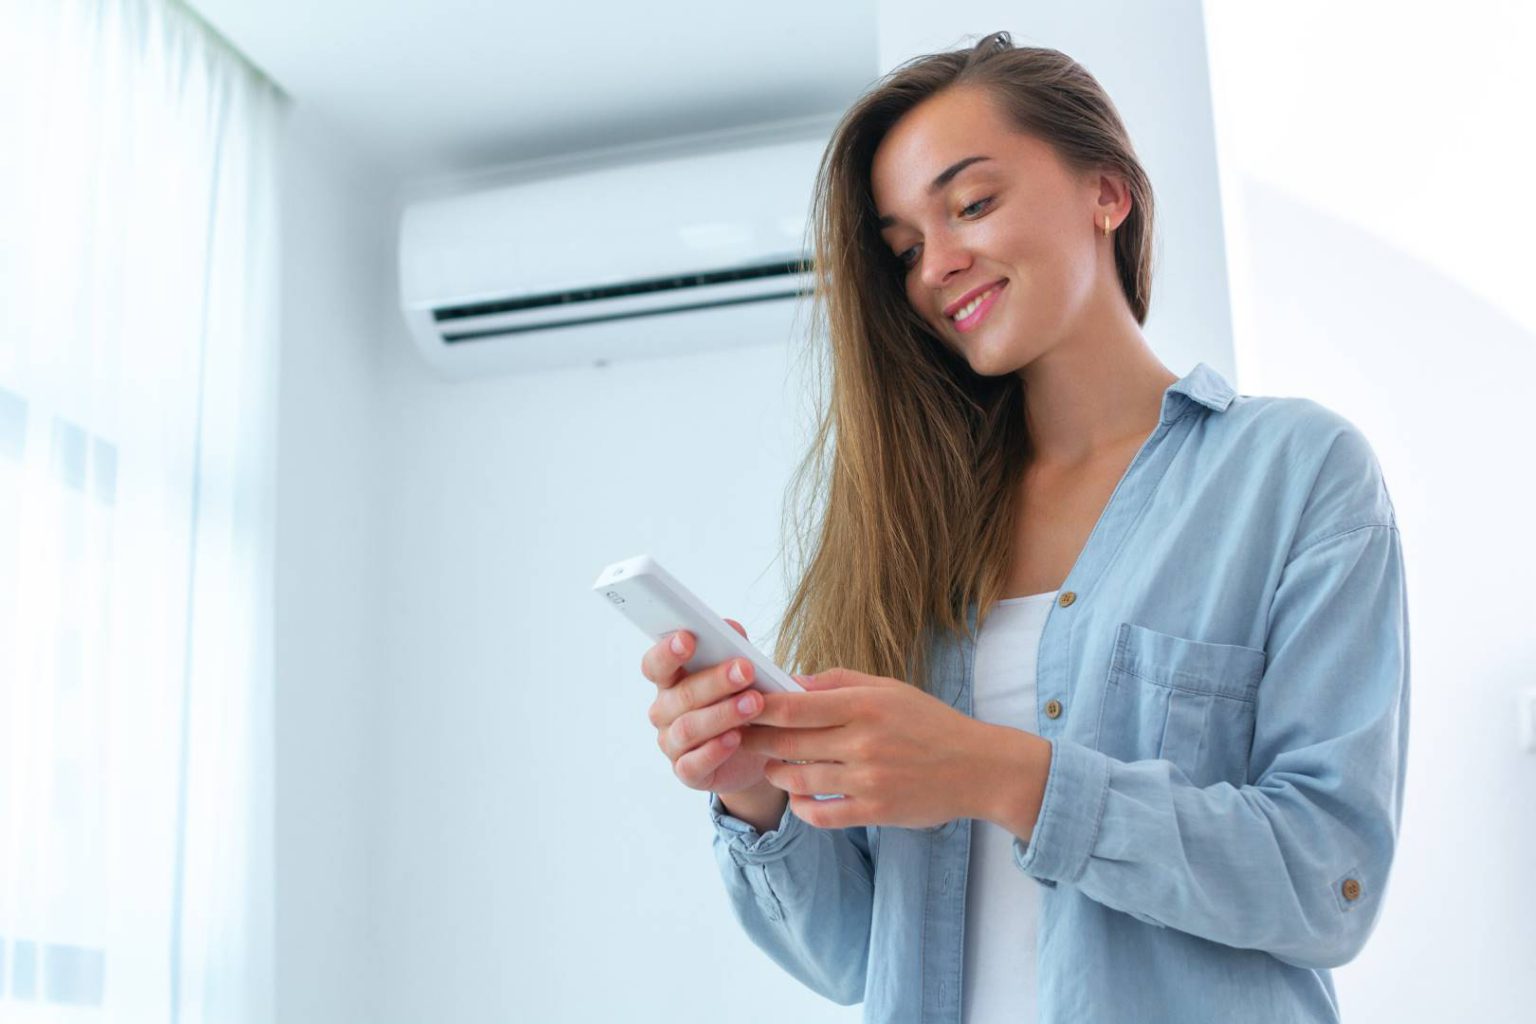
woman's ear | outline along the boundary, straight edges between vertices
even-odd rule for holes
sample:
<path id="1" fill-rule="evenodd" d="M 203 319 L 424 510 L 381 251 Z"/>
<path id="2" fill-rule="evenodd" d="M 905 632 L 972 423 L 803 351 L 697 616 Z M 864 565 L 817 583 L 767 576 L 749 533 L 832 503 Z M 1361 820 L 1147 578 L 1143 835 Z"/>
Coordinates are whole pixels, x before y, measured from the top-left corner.
<path id="1" fill-rule="evenodd" d="M 1094 212 L 1094 224 L 1096 228 L 1102 228 L 1104 217 L 1108 214 L 1111 231 L 1118 227 L 1129 213 L 1132 206 L 1131 192 L 1124 178 L 1116 172 L 1106 170 L 1095 173 L 1096 198 Z"/>

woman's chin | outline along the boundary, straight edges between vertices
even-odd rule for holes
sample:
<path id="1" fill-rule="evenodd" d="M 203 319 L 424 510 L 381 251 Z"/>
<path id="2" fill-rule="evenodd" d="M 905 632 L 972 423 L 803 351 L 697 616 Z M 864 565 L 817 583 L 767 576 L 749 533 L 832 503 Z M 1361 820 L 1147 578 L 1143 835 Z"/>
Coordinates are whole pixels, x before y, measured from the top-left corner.
<path id="1" fill-rule="evenodd" d="M 994 377 L 1011 373 L 1017 370 L 1017 359 L 1006 347 L 983 344 L 967 347 L 962 340 L 962 353 L 973 372 L 981 376 Z"/>
<path id="2" fill-rule="evenodd" d="M 1004 339 L 1009 336 L 1009 332 L 1001 329 L 1002 325 L 997 322 L 986 322 L 978 326 L 976 331 L 957 334 L 956 348 L 977 375 L 992 377 L 1015 372 L 1018 367 L 1018 359 Z M 994 318 L 1003 310 L 993 310 Z"/>

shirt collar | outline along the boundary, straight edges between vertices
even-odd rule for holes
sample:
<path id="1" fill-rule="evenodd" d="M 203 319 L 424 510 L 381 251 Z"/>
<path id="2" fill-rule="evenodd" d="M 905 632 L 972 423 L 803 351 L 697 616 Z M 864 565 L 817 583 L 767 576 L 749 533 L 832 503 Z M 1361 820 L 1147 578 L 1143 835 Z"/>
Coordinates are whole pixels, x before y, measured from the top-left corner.
<path id="1" fill-rule="evenodd" d="M 1189 402 L 1199 403 L 1216 412 L 1224 412 L 1236 396 L 1236 392 L 1223 376 L 1205 362 L 1199 362 L 1192 370 L 1165 390 L 1159 422 L 1168 423 L 1180 418 Z"/>
<path id="2" fill-rule="evenodd" d="M 1221 374 L 1204 362 L 1198 362 L 1191 371 L 1165 389 L 1160 418 L 1160 423 L 1169 423 L 1179 418 L 1188 408 L 1191 403 L 1198 403 L 1215 412 L 1224 412 L 1238 394 Z M 973 601 L 967 608 L 967 631 L 974 633 L 977 607 Z"/>

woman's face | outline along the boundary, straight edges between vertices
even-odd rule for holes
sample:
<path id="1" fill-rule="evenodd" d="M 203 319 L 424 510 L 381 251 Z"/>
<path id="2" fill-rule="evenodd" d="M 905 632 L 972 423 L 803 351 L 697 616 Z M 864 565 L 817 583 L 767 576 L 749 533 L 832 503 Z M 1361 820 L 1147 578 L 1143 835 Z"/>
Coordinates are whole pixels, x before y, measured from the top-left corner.
<path id="1" fill-rule="evenodd" d="M 1107 211 L 1113 228 L 1122 219 L 1117 198 L 1126 195 L 1118 182 L 1096 174 L 1076 174 L 1064 165 L 1051 146 L 1014 128 L 984 90 L 955 86 L 916 105 L 890 129 L 874 153 L 870 182 L 886 245 L 905 264 L 901 270 L 909 302 L 942 341 L 968 361 L 974 372 L 991 376 L 1016 371 L 1072 332 L 1103 285 L 1104 264 L 1115 288 L 1111 239 L 1095 233 Z"/>

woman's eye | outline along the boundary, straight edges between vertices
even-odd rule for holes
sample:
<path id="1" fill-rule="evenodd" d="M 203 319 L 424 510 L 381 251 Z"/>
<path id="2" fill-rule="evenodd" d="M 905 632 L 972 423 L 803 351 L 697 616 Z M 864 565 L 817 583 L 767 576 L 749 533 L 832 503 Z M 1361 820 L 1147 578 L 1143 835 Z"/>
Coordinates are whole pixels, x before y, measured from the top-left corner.
<path id="1" fill-rule="evenodd" d="M 984 209 L 989 208 L 995 198 L 989 196 L 978 200 L 962 208 L 960 215 L 964 216 L 974 210 L 979 214 Z M 903 267 L 910 268 L 915 265 L 915 254 L 918 248 L 914 246 L 896 254 L 896 258 Z"/>

